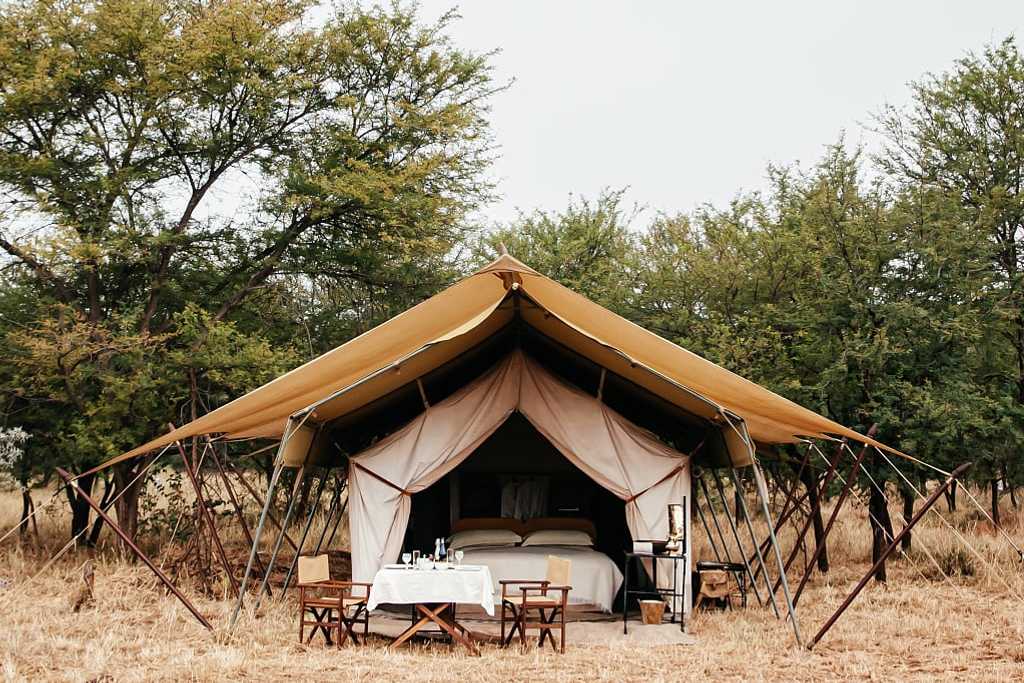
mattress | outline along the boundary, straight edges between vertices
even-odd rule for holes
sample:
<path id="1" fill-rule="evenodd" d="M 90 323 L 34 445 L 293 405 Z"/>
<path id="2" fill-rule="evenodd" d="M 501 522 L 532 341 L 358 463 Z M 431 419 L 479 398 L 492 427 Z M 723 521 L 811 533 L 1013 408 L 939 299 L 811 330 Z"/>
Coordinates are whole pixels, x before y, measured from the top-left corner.
<path id="1" fill-rule="evenodd" d="M 546 577 L 548 555 L 554 555 L 571 561 L 571 572 L 569 600 L 570 604 L 593 605 L 605 612 L 612 612 L 614 599 L 623 581 L 622 573 L 611 559 L 605 554 L 584 546 L 549 546 L 540 545 L 523 547 L 473 547 L 464 550 L 463 564 L 480 564 L 488 566 L 495 584 L 495 602 L 499 605 L 501 597 L 500 580 L 541 580 Z"/>

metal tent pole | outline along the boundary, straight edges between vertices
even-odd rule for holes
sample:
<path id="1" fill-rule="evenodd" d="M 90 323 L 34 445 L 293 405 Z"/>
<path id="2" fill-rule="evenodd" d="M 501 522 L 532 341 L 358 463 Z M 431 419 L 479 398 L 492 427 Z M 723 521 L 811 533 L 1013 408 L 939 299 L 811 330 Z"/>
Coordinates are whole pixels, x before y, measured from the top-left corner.
<path id="1" fill-rule="evenodd" d="M 721 556 L 716 545 L 698 500 L 694 496 L 694 506 L 697 510 L 700 519 L 707 536 L 713 552 L 717 561 L 722 562 Z"/>
<path id="2" fill-rule="evenodd" d="M 754 459 L 753 449 L 750 448 L 751 461 L 762 509 L 769 531 L 772 546 L 780 573 L 780 578 L 789 615 L 797 643 L 802 646 L 803 641 L 798 624 L 781 553 L 773 527 L 773 523 L 767 501 L 768 497 L 767 489 L 762 472 Z"/>
<path id="3" fill-rule="evenodd" d="M 227 474 L 216 452 L 216 445 L 211 444 L 211 455 L 230 501 L 234 509 L 244 535 L 247 542 L 250 546 L 254 545 L 254 539 L 245 518 L 243 507 L 238 500 L 227 476 Z"/>
<path id="4" fill-rule="evenodd" d="M 296 423 L 296 418 L 293 416 L 288 419 L 278 446 L 275 458 L 275 466 L 268 487 L 267 494 L 258 523 L 235 607 L 230 618 L 228 630 L 232 634 L 244 601 L 245 591 L 258 551 L 258 546 L 269 512 L 273 498 L 273 494 L 279 482 L 284 465 L 283 456 L 288 442 L 306 420 L 305 416 L 301 422 Z M 272 564 L 267 567 L 266 576 L 270 573 Z M 240 480 L 247 484 L 239 473 Z M 269 586 L 264 586 L 261 591 L 265 590 Z M 282 525 L 282 534 L 285 529 Z"/>
<path id="5" fill-rule="evenodd" d="M 760 568 L 762 568 L 766 587 L 769 599 L 777 619 L 781 616 L 775 597 L 774 593 L 771 588 L 770 580 L 760 544 L 758 544 L 745 498 L 745 494 L 741 494 L 739 498 L 743 515 L 749 534 L 754 545 Z M 737 489 L 741 491 L 739 477 L 736 468 L 730 468 L 730 472 L 734 485 Z"/>
<path id="6" fill-rule="evenodd" d="M 303 531 L 298 543 L 298 548 L 289 567 L 282 589 L 282 595 L 286 592 L 289 586 L 296 566 L 303 547 L 314 519 L 316 511 L 319 509 L 324 487 L 327 479 L 327 474 L 325 470 L 321 477 L 318 485 L 318 489 L 314 497 L 314 502 L 310 509 Z"/>
<path id="7" fill-rule="evenodd" d="M 751 586 L 760 605 L 764 606 L 764 601 L 761 596 L 746 558 L 745 554 L 735 521 L 729 510 L 729 506 L 725 503 L 726 499 L 724 488 L 719 475 L 716 469 L 712 469 L 711 472 L 718 492 L 723 503 L 723 507 L 735 541 L 739 550 L 740 558 L 747 574 L 751 581 Z"/>
<path id="8" fill-rule="evenodd" d="M 328 529 L 333 521 L 340 500 L 341 488 L 341 480 L 335 475 L 335 486 L 328 512 L 324 521 L 324 526 L 321 532 L 315 547 L 314 554 L 319 554 L 323 543 L 326 537 Z"/>
<path id="9" fill-rule="evenodd" d="M 268 487 L 267 494 L 256 529 L 245 571 L 241 584 L 238 598 L 229 623 L 228 633 L 232 633 L 244 601 L 245 591 L 251 574 L 258 550 L 258 546 L 267 518 L 274 492 L 278 484 L 284 465 L 279 461 L 275 466 Z M 266 573 L 269 573 L 269 566 Z"/>
<path id="10" fill-rule="evenodd" d="M 263 589 L 269 584 L 272 572 L 283 541 L 283 535 L 289 524 L 294 511 L 300 488 L 306 474 L 306 466 L 302 464 L 296 473 L 285 515 L 281 523 L 281 531 L 276 540 L 267 564 L 267 570 L 262 580 L 260 590 L 257 594 L 253 606 L 253 611 L 257 611 L 261 603 Z"/>
<path id="11" fill-rule="evenodd" d="M 706 484 L 703 478 L 703 474 L 697 478 L 699 487 L 702 491 L 712 517 L 712 520 L 718 536 L 722 544 L 724 553 L 727 561 L 732 562 L 731 554 L 718 521 L 717 515 L 707 489 Z"/>

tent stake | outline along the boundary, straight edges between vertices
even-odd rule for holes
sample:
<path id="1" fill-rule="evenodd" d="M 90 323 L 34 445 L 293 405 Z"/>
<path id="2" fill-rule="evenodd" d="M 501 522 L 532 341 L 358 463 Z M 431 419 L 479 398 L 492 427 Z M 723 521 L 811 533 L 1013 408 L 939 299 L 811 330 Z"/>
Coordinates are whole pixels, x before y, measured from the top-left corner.
<path id="1" fill-rule="evenodd" d="M 327 478 L 327 474 L 324 470 L 318 484 L 318 489 L 314 497 L 314 502 L 310 509 L 303 531 L 298 543 L 298 548 L 289 567 L 282 589 L 282 594 L 286 593 L 303 547 L 314 519 L 316 511 L 318 510 L 321 502 L 323 491 Z"/>
<path id="2" fill-rule="evenodd" d="M 819 557 L 825 545 L 826 540 L 839 514 L 857 479 L 858 473 L 868 448 L 865 443 L 851 468 L 850 474 L 843 487 L 826 525 L 820 545 L 816 544 L 815 550 L 806 566 L 793 598 L 794 604 L 798 603 L 800 597 L 812 573 Z"/>
<path id="3" fill-rule="evenodd" d="M 205 499 L 203 492 L 192 463 L 188 457 L 184 448 L 180 441 L 175 442 L 197 497 L 197 504 L 200 509 L 200 515 L 209 530 L 215 546 L 219 560 L 228 578 L 229 582 L 236 597 L 240 594 L 239 586 L 231 567 Z M 174 425 L 170 425 L 173 431 Z"/>
<path id="4" fill-rule="evenodd" d="M 899 545 L 902 540 L 954 481 L 972 466 L 973 462 L 967 462 L 954 469 L 947 479 L 932 493 L 922 506 L 888 545 L 874 564 L 862 578 L 848 596 L 807 645 L 808 649 L 813 648 L 822 638 L 834 624 L 869 582 L 878 569 Z"/>
<path id="5" fill-rule="evenodd" d="M 254 613 L 260 607 L 263 590 L 269 583 L 273 569 L 283 541 L 283 536 L 291 520 L 301 485 L 305 477 L 306 471 L 306 466 L 302 464 L 296 473 L 287 509 L 281 524 L 282 528 L 273 547 L 261 585 L 254 602 L 253 609 Z"/>
<path id="6" fill-rule="evenodd" d="M 729 510 L 729 506 L 726 502 L 725 492 L 719 475 L 716 469 L 712 469 L 711 472 L 720 498 L 723 502 L 723 506 L 726 518 L 729 523 L 735 541 L 739 550 L 740 558 L 742 562 L 746 573 L 751 580 L 751 585 L 760 606 L 764 606 L 764 601 L 761 596 L 746 558 L 735 521 Z"/>
<path id="7" fill-rule="evenodd" d="M 66 485 L 76 489 L 82 500 L 90 506 L 104 522 L 110 528 L 122 539 L 127 547 L 154 572 L 154 573 L 196 618 L 203 626 L 212 631 L 213 627 L 208 621 L 177 588 L 169 578 L 165 575 L 102 508 L 78 486 L 69 473 L 61 468 L 56 468 L 58 475 L 64 480 Z"/>
<path id="8" fill-rule="evenodd" d="M 773 522 L 767 502 L 767 488 L 761 471 L 754 458 L 753 448 L 750 448 L 751 453 L 752 466 L 763 513 L 768 527 L 772 546 L 780 573 L 780 579 L 787 604 L 787 608 L 796 640 L 799 645 L 803 643 L 790 593 L 784 565 L 776 536 L 773 527 Z"/>
<path id="9" fill-rule="evenodd" d="M 741 493 L 738 499 L 741 505 L 741 510 L 750 536 L 755 548 L 756 556 L 759 562 L 759 569 L 763 568 L 763 573 L 768 596 L 776 618 L 782 617 L 781 616 L 774 594 L 771 589 L 770 580 L 761 547 L 757 543 L 756 535 L 753 529 L 751 518 L 747 507 L 745 494 Z M 732 480 L 738 491 L 743 491 L 740 487 L 740 479 L 735 468 L 731 468 L 730 472 Z"/>

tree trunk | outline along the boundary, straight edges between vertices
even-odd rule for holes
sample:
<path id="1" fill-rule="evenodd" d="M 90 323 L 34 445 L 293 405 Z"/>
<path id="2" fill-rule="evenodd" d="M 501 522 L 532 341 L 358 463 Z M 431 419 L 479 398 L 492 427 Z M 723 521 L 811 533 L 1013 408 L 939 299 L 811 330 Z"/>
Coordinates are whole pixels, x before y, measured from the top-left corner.
<path id="1" fill-rule="evenodd" d="M 822 547 L 817 562 L 819 571 L 823 574 L 829 572 L 829 565 L 828 554 L 819 498 L 817 481 L 809 467 L 805 467 L 801 473 L 800 478 L 808 494 L 808 500 L 810 507 L 816 547 Z"/>
<path id="2" fill-rule="evenodd" d="M 877 476 L 877 469 L 873 475 L 879 487 L 872 486 L 869 501 L 869 519 L 872 531 L 872 563 L 877 562 L 885 549 L 891 541 L 895 537 L 884 493 L 885 482 Z M 881 563 L 875 574 L 875 581 L 885 582 L 887 578 L 885 563 Z"/>
<path id="3" fill-rule="evenodd" d="M 958 485 L 958 482 L 954 480 L 951 485 L 945 492 L 945 494 L 948 510 L 951 513 L 955 513 L 957 509 L 956 504 L 956 497 Z"/>
<path id="4" fill-rule="evenodd" d="M 92 528 L 89 534 L 89 546 L 95 546 L 98 542 L 104 523 L 102 517 L 97 516 L 94 521 Z M 100 504 L 101 510 L 106 508 L 113 493 L 114 486 L 109 477 L 104 477 L 104 492 Z"/>
<path id="5" fill-rule="evenodd" d="M 899 487 L 902 499 L 902 515 L 904 526 L 908 525 L 914 513 L 915 492 L 908 486 L 904 485 Z M 908 532 L 901 541 L 901 548 L 903 552 L 908 553 L 912 550 L 912 532 Z"/>
<path id="6" fill-rule="evenodd" d="M 990 482 L 992 517 L 993 522 L 996 527 L 1000 527 L 999 504 L 999 478 L 993 478 Z"/>
<path id="7" fill-rule="evenodd" d="M 139 522 L 139 499 L 146 480 L 147 475 L 139 476 L 140 472 L 147 468 L 154 456 L 145 459 L 120 463 L 114 466 L 114 478 L 119 496 L 114 504 L 118 525 L 133 542 L 136 538 Z M 127 544 L 122 543 L 123 548 L 127 549 Z"/>
<path id="8" fill-rule="evenodd" d="M 71 524 L 71 538 L 75 539 L 88 528 L 91 508 L 85 501 L 71 486 L 66 486 L 65 491 L 72 511 Z M 77 485 L 86 496 L 91 494 L 96 474 L 89 474 L 76 480 Z M 88 538 L 84 541 L 88 545 Z"/>
<path id="9" fill-rule="evenodd" d="M 1007 485 L 1009 489 L 1009 493 L 1012 507 L 1016 510 L 1019 504 L 1016 495 L 1016 487 L 1012 485 L 1008 480 Z"/>

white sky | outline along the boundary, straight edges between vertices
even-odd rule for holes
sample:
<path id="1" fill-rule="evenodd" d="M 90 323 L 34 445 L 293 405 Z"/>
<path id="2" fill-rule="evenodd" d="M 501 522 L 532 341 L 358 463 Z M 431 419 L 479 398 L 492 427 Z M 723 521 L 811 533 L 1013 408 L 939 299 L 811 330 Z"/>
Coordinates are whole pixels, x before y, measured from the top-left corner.
<path id="1" fill-rule="evenodd" d="M 847 141 L 871 143 L 870 115 L 887 102 L 901 105 L 908 101 L 907 83 L 927 73 L 947 70 L 955 59 L 1012 33 L 1024 40 L 1024 2 L 980 0 L 958 2 L 905 0 L 824 2 L 637 2 L 420 0 L 422 19 L 432 20 L 456 6 L 463 16 L 450 31 L 457 45 L 477 51 L 501 48 L 494 60 L 498 80 L 516 79 L 510 90 L 494 98 L 492 122 L 500 156 L 493 170 L 503 199 L 483 211 L 488 223 L 506 222 L 522 210 L 564 208 L 571 194 L 593 197 L 604 187 L 629 187 L 628 199 L 655 211 L 686 211 L 706 201 L 724 205 L 740 191 L 761 188 L 767 163 L 812 162 L 845 130 Z"/>

